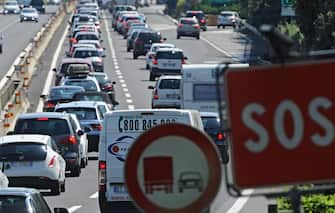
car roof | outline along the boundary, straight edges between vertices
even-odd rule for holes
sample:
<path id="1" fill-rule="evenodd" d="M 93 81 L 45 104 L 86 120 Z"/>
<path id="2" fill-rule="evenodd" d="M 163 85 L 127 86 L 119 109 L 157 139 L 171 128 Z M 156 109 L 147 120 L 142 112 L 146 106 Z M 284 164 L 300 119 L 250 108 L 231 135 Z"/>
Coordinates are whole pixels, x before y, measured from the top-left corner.
<path id="1" fill-rule="evenodd" d="M 207 112 L 201 111 L 199 112 L 201 117 L 217 117 L 218 119 L 219 115 L 220 114 L 213 112 Z"/>
<path id="2" fill-rule="evenodd" d="M 59 86 L 54 86 L 50 88 L 50 90 L 55 89 L 64 89 L 62 88 L 67 89 L 83 89 L 83 87 L 71 85 L 61 85 Z"/>
<path id="3" fill-rule="evenodd" d="M 48 144 L 46 143 L 50 140 L 50 136 L 46 135 L 32 134 L 19 134 L 15 135 L 8 135 L 0 137 L 0 144 L 4 144 L 20 142 L 33 142 L 44 144 Z"/>
<path id="4" fill-rule="evenodd" d="M 97 36 L 98 38 L 99 36 L 97 32 L 87 31 L 81 31 L 77 33 L 76 36 L 83 34 L 93 34 Z"/>
<path id="5" fill-rule="evenodd" d="M 78 108 L 76 107 L 80 108 L 84 108 L 82 107 L 88 108 L 86 107 L 95 108 L 98 104 L 101 105 L 106 105 L 106 103 L 102 101 L 72 101 L 74 102 L 64 103 L 57 104 L 56 108 Z"/>
<path id="6" fill-rule="evenodd" d="M 95 45 L 94 44 L 82 43 L 75 43 L 77 44 L 73 44 L 72 47 L 86 47 L 93 48 L 94 47 L 95 49 Z"/>
<path id="7" fill-rule="evenodd" d="M 27 119 L 42 118 L 40 117 L 47 118 L 54 118 L 65 119 L 69 116 L 65 113 L 53 112 L 38 112 L 36 113 L 27 113 L 19 115 L 18 119 Z"/>
<path id="8" fill-rule="evenodd" d="M 182 20 L 191 20 L 195 21 L 196 20 L 192 17 L 184 17 L 180 18 L 180 22 Z"/>
<path id="9" fill-rule="evenodd" d="M 180 75 L 162 75 L 164 76 L 160 76 L 158 80 L 173 79 L 182 79 L 182 76 Z"/>
<path id="10" fill-rule="evenodd" d="M 185 64 L 184 66 L 183 64 L 183 69 L 199 70 L 208 69 L 214 69 L 218 67 L 218 64 Z M 228 65 L 232 68 L 246 68 L 250 66 L 247 64 L 230 64 Z M 222 68 L 226 67 L 226 65 L 224 64 L 220 64 L 219 67 Z"/>
<path id="11" fill-rule="evenodd" d="M 174 47 L 175 45 L 174 44 L 166 43 L 153 43 L 152 46 L 159 46 L 157 47 L 162 46 L 169 46 Z"/>
<path id="12" fill-rule="evenodd" d="M 83 43 L 95 43 L 100 44 L 100 41 L 96 40 L 80 40 L 79 39 L 78 44 Z"/>
<path id="13" fill-rule="evenodd" d="M 186 13 L 203 13 L 201 14 L 205 13 L 201 10 L 187 10 Z"/>
<path id="14" fill-rule="evenodd" d="M 108 77 L 106 73 L 102 72 L 90 72 L 89 75 L 96 76 L 104 76 Z"/>
<path id="15" fill-rule="evenodd" d="M 98 50 L 95 46 L 89 47 L 84 46 L 76 48 L 76 51 L 83 51 L 87 50 L 92 51 L 98 51 Z"/>
<path id="16" fill-rule="evenodd" d="M 85 58 L 64 58 L 61 60 L 61 64 L 68 63 L 87 63 L 91 64 L 91 61 L 89 59 Z"/>
<path id="17" fill-rule="evenodd" d="M 227 13 L 231 14 L 234 14 L 238 12 L 234 11 L 221 11 L 220 14 L 225 13 L 229 14 Z"/>
<path id="18" fill-rule="evenodd" d="M 156 51 L 159 52 L 168 52 L 172 51 L 177 52 L 183 52 L 183 50 L 178 48 L 172 47 L 163 47 L 161 48 L 160 48 Z"/>
<path id="19" fill-rule="evenodd" d="M 32 195 L 30 194 L 35 194 L 40 192 L 33 188 L 16 187 L 8 187 L 4 188 L 0 188 L 0 196 L 3 195 L 21 196 L 22 196 L 26 197 Z"/>

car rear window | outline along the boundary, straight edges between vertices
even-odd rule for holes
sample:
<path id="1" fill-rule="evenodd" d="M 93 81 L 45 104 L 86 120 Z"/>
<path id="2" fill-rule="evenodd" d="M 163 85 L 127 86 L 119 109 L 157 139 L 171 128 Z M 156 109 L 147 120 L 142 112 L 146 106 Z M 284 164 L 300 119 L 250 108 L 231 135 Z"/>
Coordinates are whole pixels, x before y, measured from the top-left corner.
<path id="1" fill-rule="evenodd" d="M 77 40 L 99 40 L 99 39 L 96 35 L 90 34 L 81 34 L 83 35 L 78 35 L 76 39 Z"/>
<path id="2" fill-rule="evenodd" d="M 186 17 L 194 17 L 194 16 L 198 19 L 202 19 L 205 15 L 202 13 L 188 13 L 187 12 Z"/>
<path id="3" fill-rule="evenodd" d="M 152 40 L 153 44 L 155 42 L 159 42 L 161 41 L 161 37 L 160 34 L 156 33 L 150 33 L 144 32 L 139 34 L 139 38 L 140 38 L 147 41 L 150 40 Z"/>
<path id="4" fill-rule="evenodd" d="M 156 54 L 157 59 L 183 59 L 183 53 L 178 51 L 158 51 Z"/>
<path id="5" fill-rule="evenodd" d="M 233 15 L 233 13 L 221 13 L 220 15 L 227 18 L 230 17 L 234 16 Z"/>
<path id="6" fill-rule="evenodd" d="M 93 120 L 97 119 L 97 116 L 95 108 L 80 107 L 76 107 L 70 108 L 72 107 L 68 107 L 66 108 L 59 108 L 55 110 L 58 112 L 64 112 L 76 114 L 79 120 Z"/>
<path id="7" fill-rule="evenodd" d="M 86 92 L 87 91 L 97 91 L 97 87 L 95 83 L 91 80 L 70 80 L 72 81 L 67 81 L 66 80 L 65 85 L 80 86 L 84 88 Z"/>
<path id="8" fill-rule="evenodd" d="M 159 85 L 159 89 L 179 89 L 180 87 L 180 79 L 164 79 L 162 80 L 161 80 Z"/>
<path id="9" fill-rule="evenodd" d="M 50 93 L 49 98 L 53 100 L 62 99 L 72 99 L 74 94 L 78 92 L 81 92 L 85 90 L 81 88 L 53 88 Z"/>
<path id="10" fill-rule="evenodd" d="M 105 99 L 102 96 L 98 95 L 87 95 L 79 94 L 74 96 L 74 100 L 79 101 L 103 101 L 104 103 Z"/>
<path id="11" fill-rule="evenodd" d="M 195 20 L 187 19 L 183 19 L 179 22 L 181 22 L 181 24 L 196 24 L 196 21 Z"/>
<path id="12" fill-rule="evenodd" d="M 60 73 L 65 74 L 67 74 L 68 68 L 71 64 L 76 65 L 80 65 L 84 63 L 65 63 L 61 65 Z M 89 67 L 88 63 L 87 66 Z"/>
<path id="13" fill-rule="evenodd" d="M 95 57 L 99 57 L 100 55 L 98 51 L 94 50 L 77 50 L 79 51 L 75 51 L 74 56 L 76 58 L 80 58 Z"/>
<path id="14" fill-rule="evenodd" d="M 5 195 L 1 195 L 0 198 L 0 212 L 16 212 L 25 213 L 29 213 L 28 208 L 26 205 L 25 200 L 26 198 L 23 196 Z"/>
<path id="15" fill-rule="evenodd" d="M 23 119 L 19 119 L 16 124 L 14 132 L 17 134 L 46 134 L 52 136 L 62 135 L 66 134 L 70 134 L 70 130 L 67 121 L 64 119 L 52 118 L 48 118 L 40 117 L 42 118 Z"/>
<path id="16" fill-rule="evenodd" d="M 218 118 L 217 117 L 213 117 L 209 116 L 208 117 L 204 116 L 205 117 L 201 117 L 203 125 L 205 129 L 219 129 L 220 127 L 220 123 Z"/>
<path id="17" fill-rule="evenodd" d="M 0 159 L 4 159 L 10 161 L 41 161 L 45 160 L 47 153 L 47 149 L 46 145 L 42 144 L 39 144 L 31 142 L 19 142 L 17 143 L 13 143 L 5 144 L 0 146 Z"/>

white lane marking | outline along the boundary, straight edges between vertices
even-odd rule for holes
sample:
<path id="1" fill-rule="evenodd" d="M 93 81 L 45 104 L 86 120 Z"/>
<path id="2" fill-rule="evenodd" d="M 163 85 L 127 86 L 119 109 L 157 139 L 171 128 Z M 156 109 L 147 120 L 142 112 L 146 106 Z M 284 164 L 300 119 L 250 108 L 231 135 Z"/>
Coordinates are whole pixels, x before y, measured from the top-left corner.
<path id="1" fill-rule="evenodd" d="M 123 76 L 122 75 L 118 75 L 119 80 L 120 79 L 123 79 Z"/>
<path id="2" fill-rule="evenodd" d="M 224 54 L 229 57 L 232 57 L 233 59 L 233 55 L 230 54 L 226 51 L 218 47 L 213 43 L 205 38 L 201 36 L 201 40 L 205 41 L 207 43 L 215 49 L 220 52 Z"/>
<path id="3" fill-rule="evenodd" d="M 133 110 L 135 109 L 135 106 L 133 105 L 128 105 L 128 109 Z"/>
<path id="4" fill-rule="evenodd" d="M 126 81 L 122 79 L 118 81 L 121 83 L 124 83 Z"/>
<path id="5" fill-rule="evenodd" d="M 98 198 L 98 192 L 96 192 L 89 197 L 90 199 L 94 199 Z"/>
<path id="6" fill-rule="evenodd" d="M 125 95 L 127 98 L 131 98 L 131 95 L 129 93 L 125 93 Z"/>
<path id="7" fill-rule="evenodd" d="M 126 102 L 129 103 L 133 103 L 132 99 L 126 99 Z"/>
<path id="8" fill-rule="evenodd" d="M 226 213 L 238 213 L 242 210 L 244 206 L 247 202 L 249 200 L 250 196 L 244 196 L 246 197 L 241 197 L 237 199 L 233 205 Z M 252 194 L 254 190 L 252 189 L 247 189 L 249 190 L 246 190 L 242 193 L 248 194 Z"/>
<path id="9" fill-rule="evenodd" d="M 43 95 L 47 95 L 49 91 L 52 84 L 54 73 L 52 70 L 56 65 L 57 61 L 60 56 L 63 44 L 67 36 L 67 29 L 66 27 L 61 38 L 60 42 L 59 42 L 51 63 L 46 81 L 42 92 Z M 42 112 L 43 110 L 43 100 L 40 98 L 36 111 L 37 112 Z"/>
<path id="10" fill-rule="evenodd" d="M 68 207 L 68 212 L 71 213 L 75 212 L 76 211 L 82 207 L 82 205 L 75 205 L 77 206 L 73 206 L 69 208 Z"/>
<path id="11" fill-rule="evenodd" d="M 128 88 L 123 88 L 124 93 L 125 92 L 128 92 Z"/>
<path id="12" fill-rule="evenodd" d="M 115 69 L 119 69 L 120 67 L 117 65 L 114 66 Z"/>
<path id="13" fill-rule="evenodd" d="M 121 86 L 126 88 L 127 86 L 127 85 L 123 83 L 122 85 L 121 83 Z"/>

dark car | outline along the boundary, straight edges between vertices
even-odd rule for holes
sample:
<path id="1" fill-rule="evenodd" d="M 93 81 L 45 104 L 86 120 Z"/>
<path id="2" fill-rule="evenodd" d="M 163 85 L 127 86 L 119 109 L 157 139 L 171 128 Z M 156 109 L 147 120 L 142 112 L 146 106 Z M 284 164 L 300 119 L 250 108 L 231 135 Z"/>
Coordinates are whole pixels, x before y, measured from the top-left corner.
<path id="1" fill-rule="evenodd" d="M 96 78 L 100 86 L 101 90 L 101 91 L 106 92 L 109 96 L 112 102 L 113 106 L 120 104 L 116 101 L 115 96 L 115 89 L 114 85 L 117 83 L 114 81 L 113 82 L 109 79 L 108 78 L 107 74 L 102 72 L 93 72 L 89 74 Z"/>
<path id="2" fill-rule="evenodd" d="M 50 213 L 52 212 L 49 207 L 46 201 L 39 191 L 35 189 L 31 188 L 23 188 L 10 187 L 6 188 L 0 188 L 0 211 L 5 213 L 9 212 L 16 213 Z M 54 213 L 68 213 L 69 211 L 65 208 L 54 208 Z"/>
<path id="3" fill-rule="evenodd" d="M 44 14 L 46 12 L 45 9 L 45 5 L 43 0 L 31 0 L 30 4 L 32 7 L 37 9 L 40 13 Z"/>
<path id="4" fill-rule="evenodd" d="M 162 40 L 162 37 L 160 32 L 150 31 L 143 31 L 139 32 L 134 42 L 133 58 L 136 59 L 141 55 L 146 55 L 146 54 L 150 49 L 152 44 L 155 43 L 159 43 L 163 42 L 163 40 L 167 40 L 165 38 Z"/>
<path id="5" fill-rule="evenodd" d="M 206 31 L 207 29 L 207 22 L 206 17 L 203 11 L 186 11 L 186 17 L 196 17 L 199 23 L 200 27 L 203 31 Z"/>
<path id="6" fill-rule="evenodd" d="M 81 168 L 80 143 L 80 137 L 84 135 L 84 131 L 80 130 L 76 130 L 72 123 L 76 123 L 75 122 L 70 114 L 65 113 L 47 112 L 40 113 L 28 113 L 20 115 L 17 120 L 15 125 L 14 130 L 8 133 L 9 135 L 14 134 L 41 134 L 50 135 L 55 141 L 60 151 L 62 156 L 66 162 L 66 170 L 71 172 L 72 176 L 79 176 L 81 172 Z"/>
<path id="7" fill-rule="evenodd" d="M 48 96 L 44 95 L 40 95 L 42 96 L 40 97 L 45 99 L 43 109 L 43 111 L 48 112 L 53 112 L 55 107 L 58 103 L 64 103 L 69 102 L 73 100 L 73 95 L 76 93 L 80 92 L 84 92 L 86 90 L 82 87 L 78 86 L 55 86 L 51 88 Z"/>
<path id="8" fill-rule="evenodd" d="M 228 148 L 228 144 L 226 140 L 225 134 L 222 130 L 220 126 L 220 121 L 218 113 L 206 112 L 200 112 L 200 114 L 203 124 L 205 132 L 210 136 L 217 146 L 220 152 L 222 161 L 224 163 L 228 163 L 229 159 Z"/>

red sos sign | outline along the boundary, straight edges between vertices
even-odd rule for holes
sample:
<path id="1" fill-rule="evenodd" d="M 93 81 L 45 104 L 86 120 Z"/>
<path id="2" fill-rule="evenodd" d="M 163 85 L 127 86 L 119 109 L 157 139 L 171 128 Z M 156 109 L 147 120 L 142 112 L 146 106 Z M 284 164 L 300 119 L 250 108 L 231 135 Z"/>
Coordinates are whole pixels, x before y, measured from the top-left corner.
<path id="1" fill-rule="evenodd" d="M 335 157 L 335 63 L 319 63 L 317 64 L 302 64 L 286 66 L 276 66 L 268 68 L 262 68 L 227 72 L 225 76 L 229 121 L 232 132 L 232 159 L 234 183 L 238 188 L 246 188 L 306 182 L 318 182 L 335 180 L 335 171 L 332 167 Z"/>

